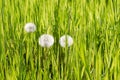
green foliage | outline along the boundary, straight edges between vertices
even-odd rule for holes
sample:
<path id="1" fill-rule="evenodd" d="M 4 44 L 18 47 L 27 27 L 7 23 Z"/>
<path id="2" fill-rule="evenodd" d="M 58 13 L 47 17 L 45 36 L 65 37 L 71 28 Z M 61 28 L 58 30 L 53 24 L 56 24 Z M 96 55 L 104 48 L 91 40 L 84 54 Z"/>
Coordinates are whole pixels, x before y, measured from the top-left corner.
<path id="1" fill-rule="evenodd" d="M 120 0 L 24 0 L 0 0 L 0 80 L 51 80 L 49 79 L 58 80 L 120 80 Z M 52 47 L 48 49 L 46 48 L 42 48 L 38 43 L 38 37 L 45 33 L 53 35 L 55 39 L 55 43 Z M 71 47 L 67 48 L 62 48 L 59 44 L 59 37 L 65 34 L 69 34 L 74 39 L 74 43 Z M 32 22 L 36 24 L 37 30 L 33 33 L 26 33 L 24 30 L 24 25 L 28 22 Z"/>

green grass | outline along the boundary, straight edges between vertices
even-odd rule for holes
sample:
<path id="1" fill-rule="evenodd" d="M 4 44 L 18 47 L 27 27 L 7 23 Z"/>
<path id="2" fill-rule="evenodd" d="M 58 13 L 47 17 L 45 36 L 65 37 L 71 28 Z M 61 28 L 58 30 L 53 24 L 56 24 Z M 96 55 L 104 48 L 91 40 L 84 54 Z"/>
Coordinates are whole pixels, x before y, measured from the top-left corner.
<path id="1" fill-rule="evenodd" d="M 51 80 L 49 79 L 58 80 L 120 80 L 120 0 L 24 0 L 0 0 L 0 80 Z M 38 39 L 41 35 L 46 33 L 50 34 L 54 36 L 55 42 L 53 46 L 49 49 L 41 47 L 38 43 Z M 59 38 L 65 34 L 69 34 L 74 40 L 74 44 L 69 48 L 62 48 L 59 44 Z M 24 30 L 24 25 L 28 22 L 33 22 L 37 25 L 37 30 L 33 33 L 26 33 Z M 53 75 L 51 79 L 51 74 Z M 45 57 L 45 59 L 42 58 Z"/>

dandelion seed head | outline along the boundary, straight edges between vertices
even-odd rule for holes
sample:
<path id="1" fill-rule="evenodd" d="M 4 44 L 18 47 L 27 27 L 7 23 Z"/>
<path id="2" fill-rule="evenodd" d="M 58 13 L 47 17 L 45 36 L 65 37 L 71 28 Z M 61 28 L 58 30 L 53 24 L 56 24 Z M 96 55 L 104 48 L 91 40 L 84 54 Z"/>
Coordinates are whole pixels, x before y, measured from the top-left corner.
<path id="1" fill-rule="evenodd" d="M 47 47 L 47 48 L 51 47 L 54 43 L 54 39 L 53 36 L 52 36 L 48 34 L 43 34 L 39 39 L 39 45 L 41 45 L 43 47 Z"/>
<path id="2" fill-rule="evenodd" d="M 32 32 L 34 32 L 36 29 L 36 27 L 34 23 L 27 23 L 25 26 L 25 31 L 29 33 Z"/>
<path id="3" fill-rule="evenodd" d="M 66 47 L 66 46 L 70 47 L 73 43 L 73 40 L 71 36 L 67 35 L 63 35 L 60 39 L 59 42 L 61 46 L 62 47 Z"/>

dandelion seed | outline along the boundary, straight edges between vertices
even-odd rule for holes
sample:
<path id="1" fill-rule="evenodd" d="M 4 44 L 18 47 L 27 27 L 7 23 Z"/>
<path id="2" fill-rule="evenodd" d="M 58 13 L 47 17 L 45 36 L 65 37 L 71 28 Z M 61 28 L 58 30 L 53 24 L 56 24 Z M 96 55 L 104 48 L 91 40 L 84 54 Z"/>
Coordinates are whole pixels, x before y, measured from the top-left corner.
<path id="1" fill-rule="evenodd" d="M 34 32 L 36 29 L 36 27 L 34 23 L 27 23 L 25 26 L 25 31 L 28 32 Z"/>
<path id="2" fill-rule="evenodd" d="M 69 48 L 73 43 L 73 40 L 71 36 L 67 35 L 64 35 L 60 38 L 59 42 L 62 47 L 66 47 L 66 44 Z"/>
<path id="3" fill-rule="evenodd" d="M 54 39 L 53 36 L 52 36 L 48 34 L 43 34 L 39 39 L 39 45 L 41 45 L 43 47 L 47 47 L 47 48 L 51 47 L 54 43 Z"/>

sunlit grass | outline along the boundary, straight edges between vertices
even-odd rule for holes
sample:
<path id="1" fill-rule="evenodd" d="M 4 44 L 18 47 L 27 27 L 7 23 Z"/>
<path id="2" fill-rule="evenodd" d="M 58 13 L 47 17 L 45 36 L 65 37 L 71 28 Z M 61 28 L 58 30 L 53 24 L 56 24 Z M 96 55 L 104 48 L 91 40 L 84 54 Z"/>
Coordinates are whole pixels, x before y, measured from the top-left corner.
<path id="1" fill-rule="evenodd" d="M 51 80 L 49 79 L 58 80 L 119 80 L 120 78 L 120 0 L 25 0 L 27 1 L 21 0 L 0 0 L 0 80 Z M 54 45 L 49 48 L 44 48 L 39 45 L 38 38 L 43 34 L 51 34 L 54 38 Z M 64 48 L 60 46 L 59 41 L 60 37 L 64 35 L 70 35 L 73 39 L 73 45 Z M 24 29 L 25 24 L 29 22 L 33 22 L 36 26 L 36 31 L 32 33 L 27 33 Z"/>

